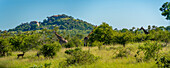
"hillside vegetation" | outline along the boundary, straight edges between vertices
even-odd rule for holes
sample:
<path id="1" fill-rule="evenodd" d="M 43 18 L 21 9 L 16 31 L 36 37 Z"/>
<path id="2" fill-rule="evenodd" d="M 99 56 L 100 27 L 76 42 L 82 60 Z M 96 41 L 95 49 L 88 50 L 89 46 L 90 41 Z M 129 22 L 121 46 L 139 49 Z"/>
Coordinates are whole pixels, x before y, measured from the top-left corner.
<path id="1" fill-rule="evenodd" d="M 55 27 L 59 27 L 59 29 L 65 29 L 70 30 L 74 29 L 83 30 L 91 30 L 93 29 L 93 25 L 85 21 L 79 19 L 75 19 L 71 16 L 68 16 L 64 14 L 60 15 L 54 15 L 50 17 L 47 17 L 47 19 L 44 19 L 43 22 L 33 21 L 29 22 L 31 23 L 26 22 L 28 23 L 23 23 L 19 25 L 13 29 L 9 29 L 8 31 L 28 31 L 35 30 L 50 29 L 54 29 Z"/>

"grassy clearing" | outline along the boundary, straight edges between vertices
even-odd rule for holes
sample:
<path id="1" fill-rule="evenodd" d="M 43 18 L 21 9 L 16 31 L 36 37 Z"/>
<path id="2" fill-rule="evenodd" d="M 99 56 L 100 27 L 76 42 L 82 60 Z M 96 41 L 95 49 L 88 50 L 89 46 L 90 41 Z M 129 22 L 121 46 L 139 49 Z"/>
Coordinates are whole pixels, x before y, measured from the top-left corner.
<path id="1" fill-rule="evenodd" d="M 132 49 L 132 50 L 129 56 L 128 57 L 120 58 L 114 58 L 115 54 L 117 53 L 117 49 L 118 49 L 123 46 L 120 45 L 108 46 L 107 45 L 105 49 L 99 50 L 98 47 L 90 47 L 92 48 L 86 47 L 82 47 L 83 50 L 88 50 L 93 54 L 96 56 L 98 56 L 101 58 L 95 63 L 91 64 L 79 65 L 73 65 L 68 67 L 71 68 L 153 68 L 157 67 L 154 60 L 152 60 L 148 62 L 143 62 L 137 63 L 135 58 L 133 57 L 136 52 L 138 44 L 139 45 L 143 43 L 135 43 L 133 44 L 129 44 L 126 46 Z M 12 67 L 19 68 L 28 68 L 33 66 L 35 65 L 40 66 L 42 65 L 43 67 L 45 63 L 52 63 L 51 67 L 53 68 L 57 68 L 59 66 L 59 62 L 65 60 L 68 55 L 64 53 L 64 51 L 70 49 L 68 48 L 62 48 L 53 59 L 43 58 L 45 57 L 41 56 L 39 58 L 35 56 L 37 52 L 38 51 L 34 51 L 36 50 L 26 52 L 24 58 L 21 58 L 17 59 L 17 54 L 21 53 L 19 52 L 14 52 L 13 51 L 12 56 L 5 57 L 1 57 L 0 60 L 0 68 L 8 68 Z M 170 45 L 166 47 L 160 52 L 170 54 Z"/>

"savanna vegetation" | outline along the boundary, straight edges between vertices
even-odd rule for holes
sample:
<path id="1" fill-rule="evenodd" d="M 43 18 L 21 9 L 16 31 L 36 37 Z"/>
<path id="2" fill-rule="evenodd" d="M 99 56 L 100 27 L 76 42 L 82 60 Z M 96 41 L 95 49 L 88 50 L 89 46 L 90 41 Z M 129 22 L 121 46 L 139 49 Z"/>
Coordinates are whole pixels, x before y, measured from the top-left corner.
<path id="1" fill-rule="evenodd" d="M 64 15 L 56 15 L 49 17 L 42 22 L 38 22 L 34 21 L 29 23 L 24 23 L 20 25 L 13 29 L 9 29 L 8 31 L 0 31 L 0 68 L 9 68 L 13 67 L 18 68 L 65 68 L 121 68 L 169 68 L 170 66 L 170 26 L 158 26 L 160 27 L 148 25 L 148 28 L 138 27 L 133 27 L 130 29 L 122 28 L 124 29 L 118 30 L 117 28 L 113 29 L 113 27 L 108 24 L 104 22 L 100 25 L 95 27 L 87 22 L 62 14 Z M 169 20 L 169 5 L 169 1 L 160 8 L 163 16 L 166 16 L 166 19 Z M 87 44 L 87 46 L 83 45 Z"/>

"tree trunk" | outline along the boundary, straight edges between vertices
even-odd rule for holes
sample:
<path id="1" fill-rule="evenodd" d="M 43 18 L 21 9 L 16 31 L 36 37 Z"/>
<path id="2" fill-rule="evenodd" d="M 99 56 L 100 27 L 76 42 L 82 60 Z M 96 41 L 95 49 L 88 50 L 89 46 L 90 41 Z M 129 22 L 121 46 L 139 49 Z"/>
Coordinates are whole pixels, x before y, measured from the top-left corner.
<path id="1" fill-rule="evenodd" d="M 125 47 L 125 44 L 123 44 L 123 47 Z"/>
<path id="2" fill-rule="evenodd" d="M 3 51 L 2 56 L 5 56 L 5 51 Z"/>

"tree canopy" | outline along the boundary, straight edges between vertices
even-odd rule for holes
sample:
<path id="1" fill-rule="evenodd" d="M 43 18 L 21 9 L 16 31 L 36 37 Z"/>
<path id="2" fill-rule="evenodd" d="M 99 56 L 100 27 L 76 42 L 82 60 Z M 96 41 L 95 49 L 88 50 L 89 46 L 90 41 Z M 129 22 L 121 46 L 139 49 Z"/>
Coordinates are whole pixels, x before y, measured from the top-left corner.
<path id="1" fill-rule="evenodd" d="M 165 16 L 167 20 L 170 20 L 170 2 L 165 2 L 167 3 L 164 3 L 160 9 L 160 10 L 162 13 L 161 12 L 162 16 Z"/>

